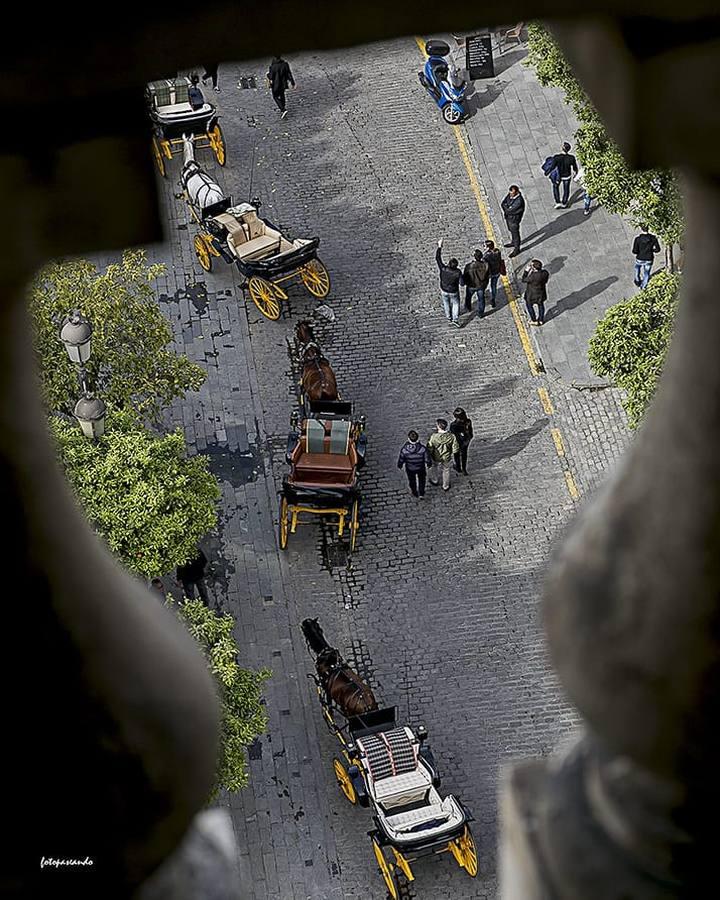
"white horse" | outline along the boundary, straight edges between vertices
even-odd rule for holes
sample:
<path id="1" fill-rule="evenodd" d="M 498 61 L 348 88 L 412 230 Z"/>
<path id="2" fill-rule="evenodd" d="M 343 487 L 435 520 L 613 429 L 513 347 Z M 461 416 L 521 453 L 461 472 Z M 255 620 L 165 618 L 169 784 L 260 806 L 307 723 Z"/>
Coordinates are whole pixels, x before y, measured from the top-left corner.
<path id="1" fill-rule="evenodd" d="M 194 158 L 194 144 L 192 139 L 186 135 L 183 135 L 183 166 L 181 174 L 181 184 L 192 204 L 202 212 L 206 208 L 224 199 L 224 194 L 219 185 L 208 176 Z"/>

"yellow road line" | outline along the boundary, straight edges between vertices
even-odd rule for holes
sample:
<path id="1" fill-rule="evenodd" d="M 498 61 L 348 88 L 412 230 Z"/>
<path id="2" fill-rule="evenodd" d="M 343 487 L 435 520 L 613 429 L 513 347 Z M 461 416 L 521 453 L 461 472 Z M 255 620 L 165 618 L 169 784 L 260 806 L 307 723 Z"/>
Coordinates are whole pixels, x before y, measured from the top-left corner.
<path id="1" fill-rule="evenodd" d="M 556 449 L 558 456 L 563 457 L 565 456 L 565 450 L 560 430 L 556 427 L 551 427 L 551 433 Z"/>
<path id="2" fill-rule="evenodd" d="M 566 482 L 570 495 L 573 500 L 578 500 L 580 495 L 574 479 L 572 474 L 569 470 L 565 470 L 564 473 Z"/>
<path id="3" fill-rule="evenodd" d="M 538 393 L 545 413 L 549 416 L 554 414 L 554 409 L 548 392 L 545 387 L 538 387 Z"/>

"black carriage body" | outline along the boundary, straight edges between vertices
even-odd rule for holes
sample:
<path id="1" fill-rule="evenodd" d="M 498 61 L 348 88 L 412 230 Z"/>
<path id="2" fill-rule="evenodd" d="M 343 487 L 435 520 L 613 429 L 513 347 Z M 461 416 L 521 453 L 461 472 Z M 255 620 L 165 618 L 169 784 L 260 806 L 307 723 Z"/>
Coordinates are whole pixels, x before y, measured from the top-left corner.
<path id="1" fill-rule="evenodd" d="M 314 506 L 318 508 L 335 508 L 339 506 L 348 506 L 354 501 L 360 499 L 360 491 L 356 480 L 352 485 L 336 486 L 304 486 L 290 483 L 286 475 L 282 487 L 282 494 L 291 504 L 309 506 Z"/>
<path id="2" fill-rule="evenodd" d="M 299 269 L 317 256 L 317 252 L 320 242 L 320 237 L 315 237 L 306 244 L 296 250 L 280 254 L 263 259 L 251 260 L 241 260 L 233 256 L 233 260 L 242 274 L 246 278 L 257 276 L 270 281 Z M 264 220 L 270 227 L 274 227 L 268 221 Z"/>

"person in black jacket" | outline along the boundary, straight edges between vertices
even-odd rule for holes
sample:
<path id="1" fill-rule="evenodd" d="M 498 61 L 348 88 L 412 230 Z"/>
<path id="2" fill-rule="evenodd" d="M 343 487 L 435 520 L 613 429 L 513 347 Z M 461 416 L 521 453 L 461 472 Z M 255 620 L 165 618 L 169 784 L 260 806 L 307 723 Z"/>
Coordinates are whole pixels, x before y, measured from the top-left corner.
<path id="1" fill-rule="evenodd" d="M 205 572 L 208 560 L 202 549 L 198 548 L 198 552 L 196 557 L 184 564 L 177 567 L 177 579 L 181 584 L 183 588 L 185 596 L 189 599 L 194 599 L 196 586 L 200 598 L 207 606 L 208 602 L 208 596 L 206 587 L 204 581 Z"/>
<path id="2" fill-rule="evenodd" d="M 456 327 L 460 327 L 459 318 L 459 306 L 460 302 L 459 293 L 460 286 L 464 283 L 462 273 L 456 258 L 450 258 L 447 265 L 443 262 L 442 255 L 443 238 L 437 241 L 436 260 L 440 273 L 440 290 L 446 318 Z"/>
<path id="3" fill-rule="evenodd" d="M 467 475 L 467 457 L 469 444 L 473 437 L 473 432 L 472 421 L 467 415 L 463 408 L 457 407 L 454 412 L 454 420 L 450 423 L 449 430 L 456 436 L 459 446 L 459 452 L 454 454 L 454 467 L 456 472 Z"/>
<path id="4" fill-rule="evenodd" d="M 523 270 L 521 281 L 526 284 L 525 297 L 526 308 L 532 325 L 542 326 L 544 322 L 547 297 L 546 285 L 550 274 L 544 269 L 541 261 L 533 258 Z M 534 306 L 538 306 L 538 315 L 535 314 Z"/>
<path id="5" fill-rule="evenodd" d="M 474 253 L 474 259 L 464 267 L 463 280 L 466 287 L 465 308 L 469 313 L 472 309 L 472 296 L 478 294 L 478 317 L 483 318 L 485 309 L 485 294 L 490 276 L 490 270 L 481 250 L 477 249 Z"/>
<path id="6" fill-rule="evenodd" d="M 641 234 L 635 237 L 632 248 L 632 252 L 635 256 L 635 272 L 634 281 L 635 285 L 641 288 L 645 288 L 649 281 L 655 254 L 661 251 L 657 237 L 649 232 L 647 225 L 640 225 Z"/>
<path id="7" fill-rule="evenodd" d="M 567 208 L 569 200 L 570 184 L 573 173 L 577 175 L 579 170 L 575 156 L 569 153 L 571 147 L 569 143 L 564 142 L 562 146 L 562 152 L 553 156 L 553 163 L 558 173 L 558 178 L 552 182 L 554 199 L 555 199 L 555 209 Z M 560 198 L 560 187 L 561 183 L 563 192 L 562 202 Z"/>
<path id="8" fill-rule="evenodd" d="M 202 76 L 202 80 L 203 84 L 206 84 L 208 79 L 211 79 L 212 85 L 215 91 L 219 93 L 220 91 L 218 84 L 218 73 L 219 63 L 210 63 L 204 65 L 204 72 Z"/>
<path id="9" fill-rule="evenodd" d="M 272 60 L 266 77 L 272 93 L 273 98 L 281 113 L 281 118 L 285 118 L 287 114 L 285 93 L 289 85 L 295 86 L 295 81 L 288 62 L 278 55 Z"/>
<path id="10" fill-rule="evenodd" d="M 488 265 L 489 269 L 490 303 L 491 307 L 495 308 L 496 304 L 497 288 L 497 284 L 504 267 L 500 250 L 496 248 L 493 240 L 486 240 L 483 258 Z"/>
<path id="11" fill-rule="evenodd" d="M 194 111 L 201 109 L 205 103 L 205 98 L 199 86 L 199 78 L 197 74 L 192 74 L 190 78 L 190 84 L 188 87 L 188 100 L 191 106 Z"/>
<path id="12" fill-rule="evenodd" d="M 513 257 L 519 255 L 521 242 L 520 231 L 520 223 L 524 214 L 525 208 L 525 201 L 517 185 L 511 185 L 506 196 L 501 203 L 501 207 L 503 211 L 507 226 L 511 236 L 511 243 L 505 245 L 514 249 L 508 256 Z"/>
<path id="13" fill-rule="evenodd" d="M 425 493 L 427 470 L 432 461 L 427 447 L 420 442 L 418 433 L 411 429 L 408 433 L 408 440 L 403 446 L 400 452 L 397 465 L 399 469 L 405 468 L 410 490 L 414 497 L 423 498 Z"/>

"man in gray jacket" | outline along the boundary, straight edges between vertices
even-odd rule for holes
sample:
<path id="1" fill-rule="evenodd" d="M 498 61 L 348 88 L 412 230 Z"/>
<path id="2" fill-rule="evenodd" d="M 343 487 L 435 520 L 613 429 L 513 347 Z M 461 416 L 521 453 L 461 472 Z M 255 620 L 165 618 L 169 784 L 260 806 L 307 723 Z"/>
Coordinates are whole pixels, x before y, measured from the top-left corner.
<path id="1" fill-rule="evenodd" d="M 448 491 L 450 487 L 450 472 L 454 454 L 459 453 L 460 447 L 456 435 L 448 431 L 448 421 L 439 418 L 436 422 L 436 432 L 429 437 L 427 445 L 432 461 L 430 480 L 432 484 L 438 485 L 439 481 L 438 477 L 441 469 L 443 490 Z"/>

